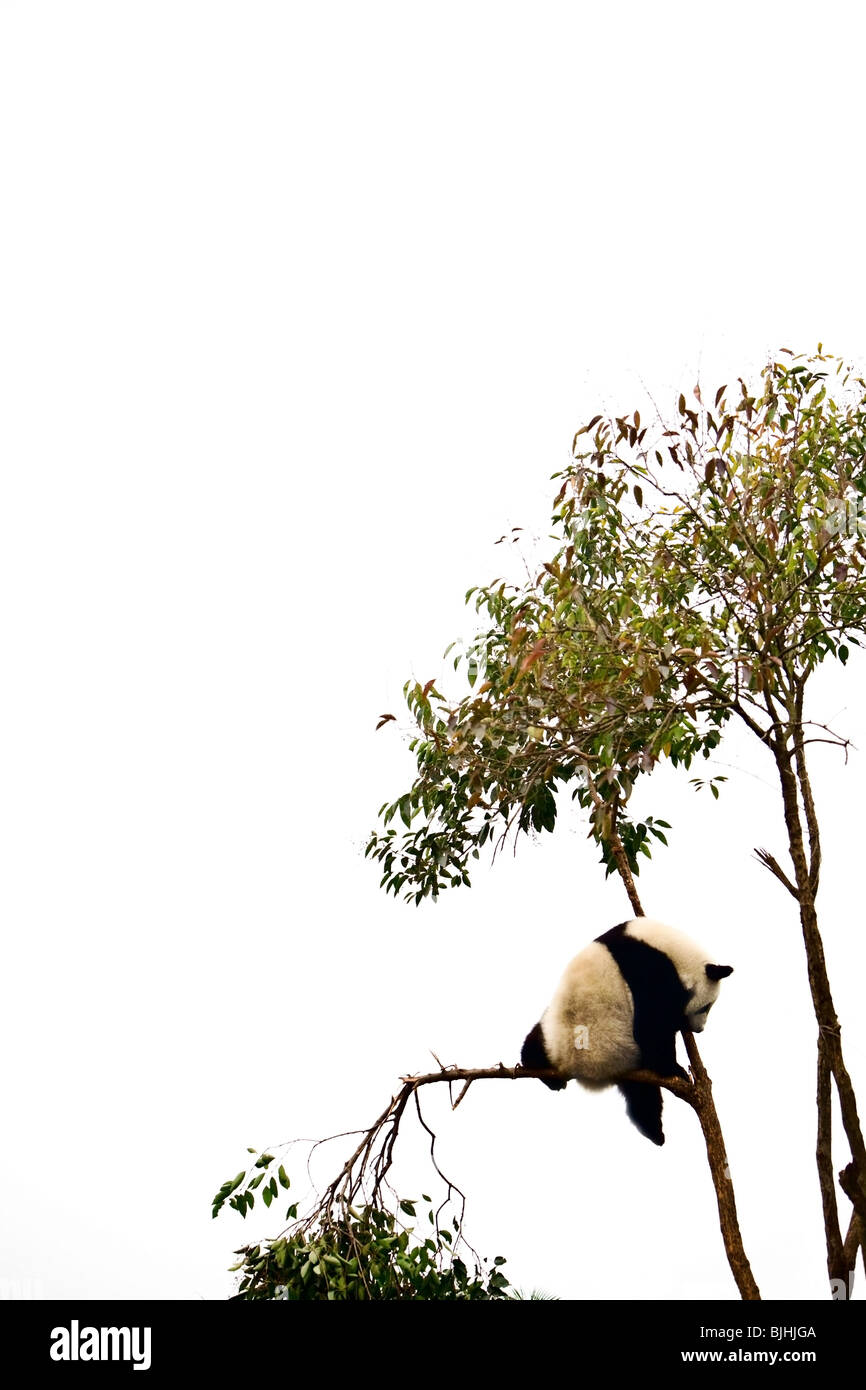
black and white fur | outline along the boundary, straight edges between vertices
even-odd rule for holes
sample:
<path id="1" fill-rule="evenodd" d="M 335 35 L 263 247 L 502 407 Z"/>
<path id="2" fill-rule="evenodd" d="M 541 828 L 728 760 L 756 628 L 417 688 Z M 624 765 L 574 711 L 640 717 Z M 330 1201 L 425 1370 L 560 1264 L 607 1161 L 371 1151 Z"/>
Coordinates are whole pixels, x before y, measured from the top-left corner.
<path id="1" fill-rule="evenodd" d="M 627 1072 L 643 1067 L 661 1076 L 689 1078 L 676 1061 L 676 1035 L 683 1029 L 701 1033 L 720 989 L 719 981 L 732 973 L 732 967 L 712 964 L 700 946 L 667 925 L 644 917 L 619 924 L 596 939 L 570 962 L 545 1013 L 525 1039 L 521 1055 L 522 1066 L 534 1069 L 556 1069 L 562 1078 L 543 1082 L 553 1090 L 563 1089 L 572 1077 L 593 1090 L 617 1083 L 625 1097 L 628 1114 L 642 1134 L 658 1145 L 664 1144 L 661 1089 L 650 1084 L 618 1080 Z"/>

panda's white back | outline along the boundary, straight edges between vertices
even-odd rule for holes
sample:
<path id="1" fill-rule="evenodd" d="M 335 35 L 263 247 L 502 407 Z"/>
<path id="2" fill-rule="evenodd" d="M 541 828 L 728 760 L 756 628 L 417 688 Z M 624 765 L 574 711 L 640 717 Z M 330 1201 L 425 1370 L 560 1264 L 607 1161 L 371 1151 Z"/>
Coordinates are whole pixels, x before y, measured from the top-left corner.
<path id="1" fill-rule="evenodd" d="M 634 1008 L 631 992 L 607 947 L 595 941 L 577 955 L 567 966 L 548 1008 L 540 1021 L 548 1055 L 553 1065 L 564 1075 L 578 1080 L 588 1086 L 603 1086 L 640 1064 L 640 1053 L 633 1034 Z"/>

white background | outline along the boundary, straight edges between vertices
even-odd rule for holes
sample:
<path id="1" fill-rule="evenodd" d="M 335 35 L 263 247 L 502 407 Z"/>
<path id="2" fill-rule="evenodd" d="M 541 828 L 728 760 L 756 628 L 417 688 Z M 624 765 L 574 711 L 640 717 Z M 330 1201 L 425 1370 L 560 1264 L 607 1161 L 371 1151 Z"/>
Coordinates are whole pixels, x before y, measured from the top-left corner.
<path id="1" fill-rule="evenodd" d="M 628 912 L 620 885 L 603 879 L 577 820 L 420 912 L 384 897 L 362 850 L 380 804 L 407 788 L 413 766 L 395 726 L 373 731 L 381 712 L 400 713 L 403 680 L 438 675 L 445 644 L 473 631 L 462 593 L 516 563 L 492 543 L 514 525 L 541 536 L 574 429 L 599 408 L 627 409 L 754 372 L 778 347 L 827 348 L 863 363 L 862 16 L 851 4 L 324 3 L 13 3 L 0 3 L 0 459 L 2 974 L 2 1290 L 14 1296 L 223 1298 L 233 1249 L 252 1234 L 275 1233 L 277 1218 L 210 1217 L 211 1194 L 243 1164 L 245 1149 L 370 1123 L 404 1071 L 427 1069 L 430 1051 L 466 1066 L 513 1060 L 571 954 Z M 731 777 L 720 804 L 661 774 L 643 791 L 646 809 L 675 823 L 670 845 L 640 877 L 646 909 L 688 930 L 736 966 L 702 1043 L 728 1141 L 747 1248 L 766 1296 L 826 1296 L 814 1157 L 814 1029 L 794 903 L 750 856 L 756 843 L 784 850 L 770 761 L 736 738 L 711 769 Z M 573 1298 L 732 1297 L 700 1135 L 687 1107 L 666 1103 L 667 1147 L 656 1151 L 627 1124 L 618 1095 L 478 1084 L 454 1116 L 431 1094 L 442 1162 L 469 1195 L 469 1234 L 521 1285 Z M 822 921 L 850 1067 L 865 1094 L 859 754 L 815 750 L 825 845 Z M 822 674 L 811 711 L 863 742 L 863 666 Z M 430 1190 L 421 1148 L 407 1133 L 402 1193 Z M 297 1149 L 285 1161 L 301 1194 L 305 1167 Z"/>

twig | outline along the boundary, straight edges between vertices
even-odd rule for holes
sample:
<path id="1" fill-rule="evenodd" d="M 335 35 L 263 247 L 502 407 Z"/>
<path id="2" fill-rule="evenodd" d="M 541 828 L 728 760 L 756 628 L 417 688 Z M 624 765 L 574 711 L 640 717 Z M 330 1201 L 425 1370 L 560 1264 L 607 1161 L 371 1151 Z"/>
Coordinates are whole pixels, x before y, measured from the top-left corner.
<path id="1" fill-rule="evenodd" d="M 765 848 L 755 848 L 754 853 L 756 858 L 778 878 L 798 902 L 799 900 L 799 893 L 796 887 L 787 876 L 774 857 Z"/>
<path id="2" fill-rule="evenodd" d="M 461 1103 L 467 1093 L 472 1082 L 467 1080 L 461 1090 L 456 1100 L 452 1102 L 452 1110 L 456 1110 L 457 1106 Z"/>

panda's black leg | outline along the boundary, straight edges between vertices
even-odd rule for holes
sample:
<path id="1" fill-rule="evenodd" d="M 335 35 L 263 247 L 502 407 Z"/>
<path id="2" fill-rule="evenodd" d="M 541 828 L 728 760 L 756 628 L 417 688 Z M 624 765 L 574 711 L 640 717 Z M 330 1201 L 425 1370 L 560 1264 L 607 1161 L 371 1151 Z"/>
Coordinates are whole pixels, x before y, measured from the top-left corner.
<path id="1" fill-rule="evenodd" d="M 524 1041 L 521 1053 L 521 1065 L 531 1070 L 544 1070 L 551 1069 L 553 1065 L 546 1051 L 541 1025 L 537 1022 Z M 551 1089 L 556 1090 L 564 1089 L 567 1084 L 566 1079 L 558 1080 L 542 1078 L 544 1084 Z"/>
<path id="2" fill-rule="evenodd" d="M 655 1073 L 660 1076 L 678 1078 L 689 1082 L 691 1079 L 688 1073 L 676 1061 L 674 1048 L 649 1057 L 642 1056 L 642 1067 Z"/>
<path id="3" fill-rule="evenodd" d="M 663 1145 L 665 1141 L 662 1126 L 662 1109 L 663 1101 L 661 1089 L 646 1083 L 624 1081 L 618 1085 L 626 1101 L 627 1113 L 640 1132 L 657 1145 Z"/>
<path id="4" fill-rule="evenodd" d="M 663 1077 L 676 1077 L 689 1081 L 689 1076 L 676 1060 L 676 1034 L 671 1035 L 670 1031 L 666 1030 L 662 1033 L 648 1033 L 645 1029 L 643 1037 L 638 1039 L 641 1049 L 641 1066 Z"/>

